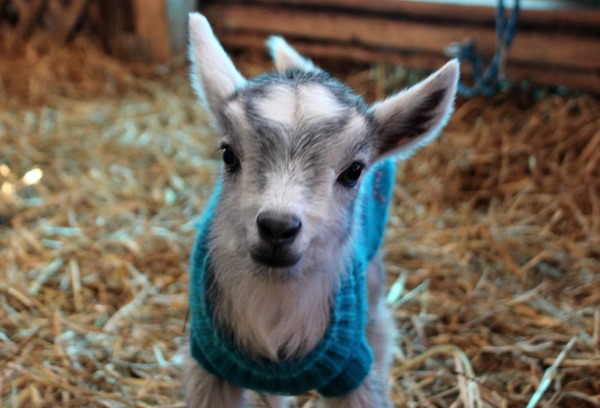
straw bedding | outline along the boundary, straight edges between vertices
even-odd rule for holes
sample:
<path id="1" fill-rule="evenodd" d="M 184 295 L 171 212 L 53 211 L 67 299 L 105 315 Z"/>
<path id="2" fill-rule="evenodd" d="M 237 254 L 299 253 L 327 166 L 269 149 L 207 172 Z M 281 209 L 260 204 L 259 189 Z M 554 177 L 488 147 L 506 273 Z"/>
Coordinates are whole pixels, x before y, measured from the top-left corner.
<path id="1" fill-rule="evenodd" d="M 195 222 L 211 189 L 219 164 L 214 137 L 188 86 L 183 60 L 158 67 L 130 66 L 111 59 L 81 38 L 68 48 L 43 51 L 31 46 L 17 56 L 2 56 L 0 72 L 0 405 L 10 407 L 181 406 L 180 377 L 182 357 L 178 350 L 186 340 L 187 269 Z M 527 406 L 600 407 L 600 101 L 592 96 L 561 97 L 549 93 L 538 99 L 530 92 L 512 92 L 491 99 L 460 100 L 454 116 L 441 139 L 401 166 L 385 249 L 392 303 L 401 335 L 393 372 L 392 396 L 398 406 L 431 407 L 522 407 Z M 372 100 L 396 86 L 397 70 L 377 68 L 340 72 L 341 76 Z M 252 56 L 240 60 L 244 72 L 252 74 L 265 68 Z M 299 399 L 302 406 L 311 407 L 314 401 L 310 396 Z"/>

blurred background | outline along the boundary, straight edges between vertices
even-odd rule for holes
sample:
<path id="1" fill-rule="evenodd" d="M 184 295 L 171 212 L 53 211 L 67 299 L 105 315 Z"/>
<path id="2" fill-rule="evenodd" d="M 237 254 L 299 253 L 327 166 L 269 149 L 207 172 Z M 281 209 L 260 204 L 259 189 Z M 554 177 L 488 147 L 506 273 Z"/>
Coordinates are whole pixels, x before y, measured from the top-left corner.
<path id="1" fill-rule="evenodd" d="M 188 83 L 186 13 L 197 10 L 205 13 L 241 71 L 247 78 L 272 69 L 264 43 L 269 34 L 282 34 L 293 46 L 372 102 L 413 84 L 454 56 L 462 60 L 463 80 L 454 115 L 439 140 L 400 165 L 385 247 L 390 302 L 401 334 L 390 379 L 393 401 L 400 407 L 600 407 L 600 5 L 597 1 L 539 0 L 376 0 L 257 0 L 253 1 L 135 0 L 0 0 L 0 407 L 182 407 L 180 347 L 186 342 L 188 260 L 197 222 L 220 167 L 216 138 Z M 315 407 L 313 394 L 297 398 L 298 407 Z"/>

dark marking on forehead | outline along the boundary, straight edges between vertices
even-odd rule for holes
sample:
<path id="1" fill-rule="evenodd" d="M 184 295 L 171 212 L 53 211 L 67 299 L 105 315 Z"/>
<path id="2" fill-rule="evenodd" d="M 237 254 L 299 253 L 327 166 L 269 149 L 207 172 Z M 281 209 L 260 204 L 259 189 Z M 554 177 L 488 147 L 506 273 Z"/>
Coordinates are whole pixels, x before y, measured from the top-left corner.
<path id="1" fill-rule="evenodd" d="M 358 106 L 347 99 L 341 100 L 332 89 L 323 83 L 328 78 L 318 74 L 310 75 L 303 73 L 296 78 L 295 71 L 286 71 L 291 77 L 279 75 L 269 75 L 257 78 L 257 82 L 260 86 L 253 87 L 239 96 L 244 100 L 246 121 L 253 131 L 249 136 L 260 148 L 261 156 L 266 158 L 261 160 L 269 161 L 275 164 L 284 160 L 292 161 L 298 158 L 316 157 L 315 153 L 327 148 L 327 146 L 346 124 L 352 113 Z M 291 116 L 295 116 L 298 109 L 302 110 L 301 103 L 307 103 L 311 91 L 323 91 L 335 101 L 336 105 L 331 107 L 339 112 L 339 115 L 326 116 L 308 119 L 299 117 L 291 123 L 281 122 L 264 117 L 259 110 L 259 104 L 263 107 L 268 106 L 269 95 L 277 95 L 279 86 L 282 93 L 289 92 L 290 98 L 290 108 L 294 111 Z M 308 87 L 315 85 L 319 87 L 312 89 Z"/>
<path id="2" fill-rule="evenodd" d="M 236 133 L 236 129 L 232 121 L 228 115 L 226 109 L 223 109 L 218 112 L 217 119 L 217 123 L 220 133 L 231 137 L 235 137 Z"/>
<path id="3" fill-rule="evenodd" d="M 367 112 L 367 107 L 362 97 L 356 95 L 352 89 L 346 85 L 332 77 L 325 72 L 320 70 L 306 71 L 295 69 L 290 69 L 281 73 L 275 72 L 262 74 L 254 78 L 243 87 L 238 89 L 225 101 L 225 105 L 231 101 L 237 99 L 243 94 L 251 98 L 254 97 L 260 98 L 265 96 L 266 92 L 270 86 L 280 85 L 284 84 L 296 88 L 303 84 L 319 84 L 327 88 L 337 99 L 340 104 L 350 107 L 355 107 L 362 112 Z"/>
<path id="4" fill-rule="evenodd" d="M 348 119 L 346 116 L 341 118 L 291 129 L 286 129 L 269 121 L 255 121 L 250 124 L 253 128 L 252 143 L 255 147 L 258 161 L 257 172 L 263 172 L 283 170 L 292 165 L 298 170 L 302 167 L 303 172 L 311 172 L 322 164 L 327 164 L 326 156 L 332 148 L 336 135 L 345 125 Z M 291 130 L 292 134 L 285 134 Z"/>
<path id="5" fill-rule="evenodd" d="M 244 105 L 248 105 L 248 101 L 266 98 L 271 87 L 284 85 L 297 89 L 303 85 L 317 84 L 322 86 L 327 89 L 340 105 L 355 109 L 364 115 L 368 115 L 368 108 L 363 99 L 354 93 L 352 89 L 329 75 L 325 72 L 320 70 L 306 71 L 295 69 L 290 69 L 282 73 L 276 72 L 268 73 L 260 75 L 248 82 L 243 87 L 239 88 L 227 98 L 217 116 L 220 127 L 232 137 L 236 137 L 234 122 L 227 114 L 228 106 L 237 100 L 244 101 Z"/>
<path id="6" fill-rule="evenodd" d="M 303 183 L 312 183 L 332 165 L 330 157 L 332 149 L 339 149 L 339 141 L 336 137 L 345 129 L 350 119 L 357 114 L 366 119 L 367 127 L 372 128 L 373 121 L 362 98 L 354 93 L 350 88 L 321 71 L 310 71 L 289 70 L 282 73 L 269 73 L 257 77 L 235 92 L 226 102 L 219 118 L 222 126 L 232 138 L 237 139 L 240 145 L 252 150 L 253 163 L 246 167 L 251 172 L 250 177 L 261 188 L 265 187 L 268 173 L 274 171 L 293 171 Z M 290 92 L 292 101 L 310 100 L 311 90 L 317 90 L 316 99 L 321 92 L 336 102 L 335 109 L 339 111 L 339 115 L 334 114 L 324 119 L 304 121 L 301 117 L 290 126 L 286 126 L 286 121 L 280 122 L 261 116 L 258 106 L 269 99 L 269 95 L 276 91 L 278 86 Z M 346 151 L 339 151 L 339 155 L 355 154 L 371 141 L 366 138 L 355 148 L 351 144 Z M 238 121 L 227 116 L 235 113 L 244 115 L 243 120 L 248 129 L 234 129 Z M 233 112 L 227 107 L 238 102 L 243 109 Z M 298 109 L 295 103 L 293 109 Z"/>

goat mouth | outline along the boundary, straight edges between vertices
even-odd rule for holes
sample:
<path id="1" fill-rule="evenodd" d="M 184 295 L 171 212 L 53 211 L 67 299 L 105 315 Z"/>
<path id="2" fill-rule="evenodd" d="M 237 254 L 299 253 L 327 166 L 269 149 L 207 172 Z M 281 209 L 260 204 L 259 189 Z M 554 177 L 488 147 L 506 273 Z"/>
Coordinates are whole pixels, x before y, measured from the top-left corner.
<path id="1" fill-rule="evenodd" d="M 256 251 L 250 251 L 250 255 L 253 260 L 258 263 L 267 266 L 275 268 L 284 268 L 291 267 L 295 265 L 300 261 L 301 255 L 289 254 L 278 254 L 275 252 L 268 253 Z"/>

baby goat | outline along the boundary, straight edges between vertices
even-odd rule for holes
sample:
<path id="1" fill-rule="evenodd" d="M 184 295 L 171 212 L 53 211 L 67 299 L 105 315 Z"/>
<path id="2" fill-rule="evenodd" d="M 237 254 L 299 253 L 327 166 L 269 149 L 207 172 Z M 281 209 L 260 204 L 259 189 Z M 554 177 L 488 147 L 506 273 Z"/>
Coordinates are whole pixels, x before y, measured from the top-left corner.
<path id="1" fill-rule="evenodd" d="M 191 351 L 185 376 L 187 405 L 194 408 L 246 407 L 250 400 L 245 389 L 267 394 L 262 400 L 272 406 L 286 406 L 285 395 L 299 394 L 314 389 L 320 393 L 322 407 L 388 407 L 387 376 L 391 364 L 395 325 L 383 297 L 383 268 L 380 248 L 392 193 L 396 158 L 406 158 L 433 139 L 448 119 L 452 108 L 460 68 L 454 60 L 418 85 L 370 106 L 346 86 L 335 80 L 292 49 L 281 37 L 272 37 L 268 44 L 278 72 L 246 80 L 236 69 L 201 14 L 190 15 L 192 85 L 213 119 L 218 135 L 224 168 L 202 218 L 192 260 L 190 287 Z"/>

